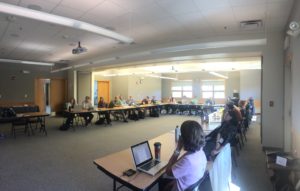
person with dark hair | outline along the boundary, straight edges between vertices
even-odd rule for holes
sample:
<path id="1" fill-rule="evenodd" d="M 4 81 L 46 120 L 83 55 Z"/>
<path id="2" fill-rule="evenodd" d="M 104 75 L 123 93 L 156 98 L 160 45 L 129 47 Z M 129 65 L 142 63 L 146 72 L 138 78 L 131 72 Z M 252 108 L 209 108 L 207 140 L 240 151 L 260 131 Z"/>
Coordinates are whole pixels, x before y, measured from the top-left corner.
<path id="1" fill-rule="evenodd" d="M 190 186 L 194 184 L 202 178 L 205 172 L 206 168 L 207 160 L 205 154 L 202 149 L 205 144 L 205 135 L 201 126 L 197 121 L 189 120 L 184 122 L 181 126 L 181 135 L 178 141 L 176 150 L 175 150 L 166 167 L 166 174 L 169 176 L 175 178 L 170 181 L 164 186 L 163 179 L 160 185 L 160 190 L 175 190 L 182 191 L 186 189 Z M 182 159 L 177 160 L 182 150 L 186 151 L 181 158 Z"/>
<path id="2" fill-rule="evenodd" d="M 100 121 L 103 120 L 99 117 L 102 115 L 104 115 L 106 120 L 107 124 L 110 124 L 111 122 L 110 115 L 110 111 L 100 111 L 98 112 L 99 118 L 98 123 L 101 124 Z M 98 103 L 98 108 L 107 108 L 108 106 L 109 105 L 105 102 L 103 97 L 100 97 L 100 99 Z"/>

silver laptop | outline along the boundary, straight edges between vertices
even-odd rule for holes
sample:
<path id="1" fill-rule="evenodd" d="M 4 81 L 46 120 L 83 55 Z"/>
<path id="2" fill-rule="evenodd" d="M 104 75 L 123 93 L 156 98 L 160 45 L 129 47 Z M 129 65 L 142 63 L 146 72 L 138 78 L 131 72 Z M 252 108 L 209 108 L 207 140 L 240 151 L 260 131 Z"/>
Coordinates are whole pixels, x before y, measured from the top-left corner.
<path id="1" fill-rule="evenodd" d="M 153 159 L 151 151 L 149 145 L 148 141 L 146 141 L 133 146 L 131 146 L 132 155 L 136 168 L 136 169 L 151 175 L 153 176 L 163 169 L 167 164 L 167 162 L 160 161 Z"/>

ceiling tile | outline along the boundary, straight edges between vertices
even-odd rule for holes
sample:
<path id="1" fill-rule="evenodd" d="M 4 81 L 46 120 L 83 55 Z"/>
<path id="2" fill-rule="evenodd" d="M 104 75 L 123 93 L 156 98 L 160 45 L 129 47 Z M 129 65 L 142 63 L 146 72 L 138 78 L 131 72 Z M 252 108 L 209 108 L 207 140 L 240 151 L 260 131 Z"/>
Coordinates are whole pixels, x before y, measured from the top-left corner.
<path id="1" fill-rule="evenodd" d="M 120 7 L 125 8 L 129 11 L 138 10 L 146 10 L 147 8 L 152 6 L 155 5 L 155 1 L 153 0 L 109 0 L 112 2 L 117 3 L 115 4 L 122 6 Z"/>
<path id="2" fill-rule="evenodd" d="M 228 9 L 230 8 L 230 4 L 229 4 L 228 0 L 194 0 L 194 1 L 200 10 L 216 9 L 223 8 L 228 8 Z"/>
<path id="3" fill-rule="evenodd" d="M 61 5 L 57 7 L 51 12 L 54 14 L 61 16 L 70 18 L 75 19 L 77 19 L 84 14 L 84 11 L 73 9 L 72 8 L 65 6 Z"/>
<path id="4" fill-rule="evenodd" d="M 239 7 L 233 7 L 233 12 L 235 16 L 235 17 L 238 21 L 253 20 L 261 19 L 264 20 L 266 15 L 266 5 L 264 4 L 262 5 L 258 5 Z"/>
<path id="5" fill-rule="evenodd" d="M 171 15 L 167 13 L 165 9 L 156 4 L 154 4 L 152 5 L 147 7 L 147 9 L 134 10 L 133 13 L 134 14 L 133 17 L 135 18 L 139 18 L 140 20 L 144 20 L 145 23 L 158 21 L 164 19 L 171 18 Z"/>
<path id="6" fill-rule="evenodd" d="M 19 1 L 20 0 L 1 0 L 1 2 L 10 4 L 17 5 Z"/>
<path id="7" fill-rule="evenodd" d="M 198 12 L 199 10 L 196 5 L 194 1 L 192 0 L 183 0 L 185 1 L 179 0 L 175 0 L 177 1 L 171 0 L 163 0 L 165 1 L 156 0 L 158 4 L 164 8 L 165 10 L 173 15 L 178 15 L 185 14 L 193 12 Z"/>
<path id="8" fill-rule="evenodd" d="M 246 6 L 253 5 L 266 4 L 266 1 L 268 0 L 229 0 L 230 5 L 234 7 L 235 6 L 244 6 L 244 7 Z"/>
<path id="9" fill-rule="evenodd" d="M 66 0 L 62 0 L 61 5 L 63 5 L 79 11 L 84 12 L 97 6 L 103 3 L 106 0 L 84 0 L 84 2 L 82 1 Z"/>
<path id="10" fill-rule="evenodd" d="M 282 18 L 287 19 L 289 16 L 292 9 L 293 3 L 292 1 L 289 1 L 285 2 L 277 2 L 269 3 L 267 6 L 267 17 L 269 18 L 273 18 L 284 17 Z"/>
<path id="11" fill-rule="evenodd" d="M 49 2 L 42 0 L 21 0 L 20 4 L 19 5 L 23 7 L 28 8 L 28 5 L 36 5 L 41 7 L 42 9 L 39 11 L 46 12 L 51 12 L 57 5 L 57 3 Z"/>
<path id="12" fill-rule="evenodd" d="M 111 1 L 105 1 L 89 11 L 87 14 L 91 14 L 94 17 L 101 21 L 103 20 L 105 21 L 113 19 L 119 16 L 123 15 L 128 12 L 128 11 L 123 8 L 120 6 L 116 4 Z"/>

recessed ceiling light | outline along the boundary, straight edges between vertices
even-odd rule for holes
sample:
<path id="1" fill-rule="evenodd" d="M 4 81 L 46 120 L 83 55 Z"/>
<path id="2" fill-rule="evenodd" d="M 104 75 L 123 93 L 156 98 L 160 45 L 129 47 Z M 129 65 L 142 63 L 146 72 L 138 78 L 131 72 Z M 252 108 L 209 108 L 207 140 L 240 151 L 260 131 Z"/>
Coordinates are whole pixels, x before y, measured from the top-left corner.
<path id="1" fill-rule="evenodd" d="M 29 4 L 27 7 L 30 9 L 40 11 L 42 10 L 42 7 L 38 5 L 34 4 Z"/>

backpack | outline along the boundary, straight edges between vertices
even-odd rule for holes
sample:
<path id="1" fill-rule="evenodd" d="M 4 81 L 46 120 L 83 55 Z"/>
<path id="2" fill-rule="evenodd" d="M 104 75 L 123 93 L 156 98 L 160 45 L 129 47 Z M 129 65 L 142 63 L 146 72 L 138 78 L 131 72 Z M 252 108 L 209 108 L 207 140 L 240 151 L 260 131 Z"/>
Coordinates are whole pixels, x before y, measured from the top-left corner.
<path id="1" fill-rule="evenodd" d="M 59 129 L 59 130 L 64 131 L 68 130 L 70 127 L 70 125 L 66 123 L 65 123 L 61 125 Z"/>
<path id="2" fill-rule="evenodd" d="M 138 118 L 140 119 L 144 119 L 145 117 L 145 112 L 141 110 L 138 110 Z"/>
<path id="3" fill-rule="evenodd" d="M 95 122 L 96 125 L 100 125 L 104 124 L 105 118 L 98 118 L 100 119 Z"/>

